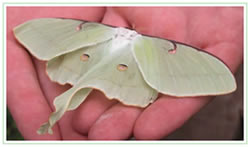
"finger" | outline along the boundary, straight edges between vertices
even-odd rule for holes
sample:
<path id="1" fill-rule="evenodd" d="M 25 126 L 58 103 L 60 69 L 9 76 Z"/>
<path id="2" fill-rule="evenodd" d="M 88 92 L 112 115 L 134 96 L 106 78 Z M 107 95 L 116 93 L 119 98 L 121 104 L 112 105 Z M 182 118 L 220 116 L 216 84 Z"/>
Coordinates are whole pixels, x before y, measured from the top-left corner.
<path id="1" fill-rule="evenodd" d="M 141 139 L 145 140 L 152 139 L 161 139 L 175 130 L 184 124 L 185 120 L 186 121 L 195 113 L 202 107 L 206 104 L 207 104 L 211 97 L 205 97 L 183 98 L 175 98 L 167 96 L 164 95 L 146 109 L 145 110 L 140 116 L 136 122 L 134 130 L 134 135 L 136 139 Z"/>
<path id="2" fill-rule="evenodd" d="M 57 126 L 59 126 L 62 138 L 62 140 L 87 140 L 87 135 L 84 135 L 80 133 L 75 130 L 73 125 L 72 122 L 73 120 L 74 122 L 74 116 L 73 118 L 75 111 L 69 111 L 65 113 L 58 123 L 59 125 Z"/>
<path id="3" fill-rule="evenodd" d="M 46 71 L 46 62 L 44 61 L 40 61 L 36 59 L 33 58 L 34 64 L 37 72 L 38 78 L 39 76 L 39 81 L 41 86 L 40 86 L 44 94 L 50 105 L 53 111 L 54 110 L 55 110 L 53 103 L 53 100 L 58 96 L 70 88 L 71 86 L 67 84 L 68 85 L 60 85 L 59 83 L 51 81 Z"/>
<path id="4" fill-rule="evenodd" d="M 66 85 L 63 86 L 51 81 L 48 76 L 46 71 L 46 67 L 45 62 L 41 61 L 35 60 L 35 63 L 36 67 L 42 90 L 52 110 L 55 111 L 55 108 L 53 104 L 55 97 L 61 94 L 71 87 L 72 86 Z M 87 137 L 80 134 L 74 130 L 71 121 L 72 123 L 72 117 L 73 112 L 66 112 L 63 116 L 58 123 L 59 125 L 60 130 L 62 139 L 65 140 L 86 140 L 87 138 Z"/>
<path id="5" fill-rule="evenodd" d="M 82 104 L 80 106 L 77 110 L 75 110 L 74 116 L 73 118 L 72 125 L 76 131 L 84 135 L 87 135 L 91 127 L 100 116 L 109 108 L 114 104 L 118 102 L 114 100 L 110 100 L 105 97 L 104 94 L 99 91 L 95 90 L 91 92 L 86 101 Z"/>
<path id="6" fill-rule="evenodd" d="M 19 130 L 25 139 L 60 139 L 59 131 L 57 127 L 54 128 L 55 132 L 53 135 L 38 135 L 36 132 L 39 127 L 43 123 L 47 120 L 47 116 L 52 112 L 40 88 L 39 83 L 37 79 L 36 73 L 33 67 L 32 62 L 28 55 L 23 48 L 19 46 L 14 42 L 8 41 L 7 44 L 7 101 L 8 107 L 16 123 Z"/>
<path id="7" fill-rule="evenodd" d="M 142 110 L 141 108 L 126 106 L 120 103 L 118 103 L 112 107 L 107 111 L 99 117 L 99 118 L 91 128 L 89 132 L 88 138 L 92 140 L 115 140 L 128 139 L 132 134 L 133 127 L 136 120 L 140 114 Z"/>

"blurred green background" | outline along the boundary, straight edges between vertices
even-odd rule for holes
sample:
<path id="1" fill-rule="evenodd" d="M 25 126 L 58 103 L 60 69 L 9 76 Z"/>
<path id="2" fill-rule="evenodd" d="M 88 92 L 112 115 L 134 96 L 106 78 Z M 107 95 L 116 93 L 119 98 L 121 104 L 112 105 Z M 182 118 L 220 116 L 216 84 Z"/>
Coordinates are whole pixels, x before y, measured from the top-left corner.
<path id="1" fill-rule="evenodd" d="M 7 140 L 24 140 L 24 139 L 18 130 L 16 126 L 15 122 L 12 117 L 11 114 L 7 108 Z"/>

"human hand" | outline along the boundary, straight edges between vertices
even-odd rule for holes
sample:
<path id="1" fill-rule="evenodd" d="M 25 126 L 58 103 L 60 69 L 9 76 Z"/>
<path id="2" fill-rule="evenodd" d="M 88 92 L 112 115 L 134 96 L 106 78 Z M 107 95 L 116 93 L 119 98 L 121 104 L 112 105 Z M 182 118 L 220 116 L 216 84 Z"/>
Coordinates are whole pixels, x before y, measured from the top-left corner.
<path id="1" fill-rule="evenodd" d="M 190 98 L 176 98 L 164 95 L 160 95 L 157 101 L 152 104 L 145 109 L 133 107 L 125 106 L 115 101 L 111 101 L 105 98 L 100 92 L 94 91 L 82 105 L 76 110 L 68 113 L 59 121 L 58 125 L 54 130 L 54 135 L 50 136 L 39 136 L 35 134 L 37 129 L 43 122 L 47 121 L 48 116 L 51 112 L 53 98 L 66 90 L 70 86 L 59 86 L 49 81 L 48 77 L 44 74 L 45 68 L 44 63 L 33 59 L 37 72 L 38 78 L 32 66 L 30 58 L 24 50 L 14 42 L 14 39 L 8 37 L 8 77 L 8 106 L 17 123 L 19 129 L 26 139 L 60 139 L 88 139 L 118 139 L 128 139 L 132 133 L 136 139 L 160 139 L 173 131 L 180 126 L 202 107 L 212 99 L 210 97 Z M 175 40 L 201 48 L 213 54 L 222 60 L 229 66 L 232 71 L 235 71 L 242 60 L 243 49 L 243 17 L 243 10 L 235 8 L 193 8 L 189 7 L 185 8 L 166 7 L 148 8 L 123 8 L 108 8 L 105 14 L 102 22 L 107 24 L 119 26 L 134 27 L 137 31 L 141 33 L 165 38 Z M 101 18 L 104 10 L 98 10 L 98 19 L 90 18 L 97 21 Z M 75 14 L 71 13 L 72 17 L 79 18 L 81 10 L 76 13 L 74 9 Z M 86 16 L 81 19 L 86 19 L 88 13 L 84 10 Z M 27 121 L 33 119 L 27 127 Z M 22 22 L 17 22 L 11 29 Z M 60 11 L 57 15 L 61 17 Z M 23 84 L 24 78 L 26 82 Z M 32 19 L 34 17 L 24 20 Z M 54 17 L 49 15 L 48 17 Z"/>

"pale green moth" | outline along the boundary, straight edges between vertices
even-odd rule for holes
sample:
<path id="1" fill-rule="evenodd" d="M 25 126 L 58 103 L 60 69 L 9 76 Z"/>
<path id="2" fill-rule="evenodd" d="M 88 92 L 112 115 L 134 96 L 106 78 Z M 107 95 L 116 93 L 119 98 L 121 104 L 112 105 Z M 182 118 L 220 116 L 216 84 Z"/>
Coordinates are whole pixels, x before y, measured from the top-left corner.
<path id="1" fill-rule="evenodd" d="M 233 75 L 224 63 L 215 57 L 207 53 L 190 46 L 177 42 L 159 38 L 142 35 L 133 30 L 119 27 L 113 27 L 97 23 L 78 20 L 55 18 L 43 18 L 29 21 L 16 27 L 14 33 L 17 40 L 28 49 L 31 54 L 41 60 L 47 60 L 47 72 L 51 80 L 63 84 L 70 83 L 73 87 L 57 97 L 54 101 L 56 111 L 51 114 L 48 122 L 41 126 L 38 132 L 39 134 L 48 133 L 53 134 L 52 127 L 62 116 L 66 111 L 75 109 L 85 100 L 92 89 L 97 89 L 101 91 L 110 99 L 116 99 L 126 105 L 145 107 L 156 100 L 158 93 L 161 93 L 178 97 L 191 96 L 218 95 L 233 92 L 236 88 L 236 83 Z"/>

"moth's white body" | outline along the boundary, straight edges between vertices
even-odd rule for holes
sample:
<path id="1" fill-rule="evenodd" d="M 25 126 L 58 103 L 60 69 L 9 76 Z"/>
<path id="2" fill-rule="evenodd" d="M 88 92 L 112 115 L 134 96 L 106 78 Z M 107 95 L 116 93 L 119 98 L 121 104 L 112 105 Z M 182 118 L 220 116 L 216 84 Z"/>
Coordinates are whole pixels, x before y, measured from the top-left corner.
<path id="1" fill-rule="evenodd" d="M 127 49 L 131 49 L 133 43 L 136 38 L 142 36 L 135 31 L 124 28 L 119 27 L 114 29 L 115 33 L 112 38 L 112 47 L 108 49 L 110 53 L 114 53 L 114 51 L 119 51 L 123 49 L 125 48 L 123 47 L 127 47 Z"/>
<path id="2" fill-rule="evenodd" d="M 136 31 L 127 29 L 126 28 L 118 27 L 119 28 L 114 28 L 115 30 L 115 37 L 113 38 L 119 38 L 129 40 L 133 40 L 137 37 L 142 35 L 140 33 L 139 35 Z"/>

